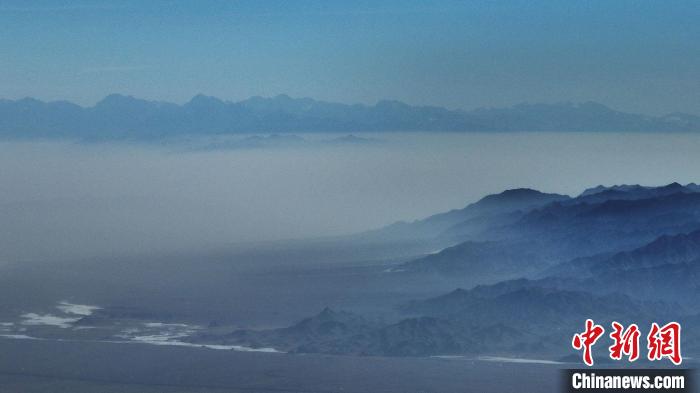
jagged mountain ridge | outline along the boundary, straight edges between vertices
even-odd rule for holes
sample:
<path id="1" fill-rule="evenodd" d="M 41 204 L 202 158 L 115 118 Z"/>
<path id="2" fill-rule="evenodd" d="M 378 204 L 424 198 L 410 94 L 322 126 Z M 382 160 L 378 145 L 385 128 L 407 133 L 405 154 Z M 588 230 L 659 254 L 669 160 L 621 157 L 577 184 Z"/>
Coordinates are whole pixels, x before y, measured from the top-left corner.
<path id="1" fill-rule="evenodd" d="M 632 237 L 638 246 L 584 257 L 580 255 L 565 263 L 541 270 L 538 279 L 519 278 L 503 280 L 509 274 L 498 269 L 525 263 L 537 266 L 541 255 L 517 259 L 517 253 L 523 250 L 537 251 L 531 240 L 516 246 L 509 238 L 488 242 L 470 240 L 432 255 L 399 265 L 400 269 L 385 274 L 419 274 L 476 275 L 486 272 L 492 276 L 482 275 L 481 281 L 501 275 L 501 280 L 467 289 L 455 289 L 443 295 L 396 305 L 400 316 L 388 321 L 370 321 L 362 315 L 327 310 L 286 328 L 259 331 L 251 330 L 233 332 L 217 339 L 224 343 L 275 347 L 291 352 L 394 356 L 469 355 L 496 355 L 541 356 L 552 359 L 566 358 L 572 333 L 580 329 L 585 318 L 592 318 L 605 326 L 614 320 L 624 324 L 635 323 L 646 327 L 652 322 L 680 321 L 684 327 L 685 350 L 691 354 L 700 350 L 700 276 L 700 195 L 692 183 L 686 187 L 674 183 L 661 187 L 624 186 L 600 187 L 574 198 L 551 202 L 522 215 L 513 225 L 518 232 L 534 218 L 539 229 L 538 237 L 550 230 L 561 231 L 560 225 L 573 225 L 573 231 L 601 227 L 606 237 L 619 232 Z M 647 232 L 639 229 L 676 210 L 691 220 L 668 226 L 669 220 Z M 491 208 L 513 206 L 497 196 L 486 199 Z M 568 250 L 584 254 L 592 252 L 587 243 L 584 248 Z M 440 265 L 453 256 L 456 265 Z M 560 274 L 562 265 L 570 268 L 569 274 Z M 611 246 L 627 244 L 610 238 Z M 591 234 L 584 231 L 579 240 Z M 691 232 L 682 229 L 695 226 Z M 589 198 L 598 195 L 594 203 Z"/>
<path id="2" fill-rule="evenodd" d="M 0 138 L 63 138 L 107 140 L 116 139 L 152 140 L 183 135 L 218 135 L 249 133 L 330 132 L 448 131 L 459 132 L 482 131 L 588 131 L 601 132 L 616 131 L 645 132 L 700 131 L 700 117 L 686 114 L 673 114 L 657 117 L 619 112 L 597 103 L 522 104 L 507 108 L 491 108 L 468 111 L 429 106 L 413 106 L 397 101 L 383 100 L 373 105 L 329 103 L 308 98 L 294 98 L 284 95 L 269 98 L 253 97 L 237 103 L 199 94 L 183 105 L 147 100 L 112 93 L 91 107 L 84 107 L 65 101 L 44 102 L 31 98 L 16 100 L 0 100 Z"/>
<path id="3" fill-rule="evenodd" d="M 600 254 L 627 250 L 642 246 L 660 236 L 681 234 L 700 229 L 700 196 L 693 184 L 686 186 L 674 183 L 661 187 L 624 186 L 625 190 L 601 188 L 597 193 L 586 192 L 575 198 L 563 198 L 528 209 L 508 211 L 514 207 L 508 202 L 496 215 L 483 214 L 477 223 L 472 217 L 441 232 L 435 230 L 431 235 L 441 237 L 454 244 L 435 253 L 407 262 L 394 270 L 404 272 L 431 272 L 448 275 L 468 275 L 477 281 L 500 276 L 501 279 L 529 276 L 550 266 L 579 258 L 595 257 Z M 446 214 L 455 221 L 464 217 L 451 212 Z M 432 217 L 412 225 L 432 221 Z"/>
<path id="4" fill-rule="evenodd" d="M 401 221 L 375 231 L 369 231 L 370 235 L 392 238 L 436 237 L 456 226 L 461 225 L 469 227 L 474 226 L 478 229 L 484 223 L 493 223 L 493 221 L 502 221 L 509 222 L 519 217 L 523 213 L 548 204 L 552 202 L 568 200 L 569 196 L 553 193 L 545 193 L 528 188 L 518 188 L 504 191 L 498 194 L 487 195 L 478 201 L 463 208 L 433 215 L 423 219 L 410 222 Z"/>
<path id="5" fill-rule="evenodd" d="M 662 235 L 644 246 L 628 251 L 621 251 L 617 253 L 598 255 L 585 258 L 578 258 L 560 265 L 550 270 L 548 274 L 560 276 L 569 276 L 588 277 L 594 274 L 606 273 L 618 273 L 636 269 L 651 268 L 662 265 L 688 263 L 700 258 L 700 230 L 673 235 Z"/>
<path id="6" fill-rule="evenodd" d="M 358 314 L 327 309 L 290 327 L 270 330 L 239 330 L 227 335 L 214 338 L 217 343 L 272 347 L 295 353 L 317 353 L 394 356 L 412 356 L 515 353 L 537 355 L 562 356 L 560 342 L 565 342 L 570 332 L 580 328 L 580 315 L 587 315 L 605 324 L 613 320 L 645 322 L 656 317 L 664 317 L 668 308 L 661 304 L 645 305 L 621 294 L 592 295 L 583 291 L 558 289 L 527 280 L 517 280 L 495 285 L 496 289 L 482 287 L 471 290 L 459 289 L 443 296 L 409 303 L 402 307 L 405 317 L 393 322 L 371 323 Z M 198 336 L 193 338 L 194 342 L 212 342 L 212 336 Z"/>

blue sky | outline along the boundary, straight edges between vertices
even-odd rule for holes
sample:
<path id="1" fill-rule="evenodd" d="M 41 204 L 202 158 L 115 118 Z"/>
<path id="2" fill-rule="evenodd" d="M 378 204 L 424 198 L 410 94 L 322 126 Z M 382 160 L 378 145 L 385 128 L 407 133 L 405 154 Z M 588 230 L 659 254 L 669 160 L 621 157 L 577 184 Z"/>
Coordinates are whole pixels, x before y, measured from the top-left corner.
<path id="1" fill-rule="evenodd" d="M 455 108 L 510 105 L 522 102 L 598 101 L 620 109 L 653 114 L 680 111 L 700 114 L 700 2 L 694 1 L 442 1 L 256 1 L 0 1 L 0 98 L 17 98 L 31 96 L 48 100 L 65 99 L 89 106 L 111 92 L 182 103 L 199 92 L 232 100 L 283 93 L 332 101 L 373 103 L 380 99 L 397 99 L 414 104 L 432 104 Z"/>

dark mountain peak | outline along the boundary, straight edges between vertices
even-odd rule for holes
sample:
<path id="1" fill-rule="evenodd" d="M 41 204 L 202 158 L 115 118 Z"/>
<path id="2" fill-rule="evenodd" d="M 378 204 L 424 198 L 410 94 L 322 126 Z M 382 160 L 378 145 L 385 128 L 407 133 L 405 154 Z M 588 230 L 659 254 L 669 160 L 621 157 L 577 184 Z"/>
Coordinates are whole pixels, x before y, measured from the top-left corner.
<path id="1" fill-rule="evenodd" d="M 593 111 L 602 112 L 615 112 L 614 110 L 607 106 L 603 104 L 593 101 L 587 101 L 577 105 L 578 109 Z"/>
<path id="2" fill-rule="evenodd" d="M 321 312 L 311 317 L 302 320 L 291 327 L 282 329 L 292 334 L 301 334 L 306 336 L 311 335 L 332 335 L 344 331 L 364 327 L 368 322 L 362 316 L 346 311 L 335 311 L 326 306 Z"/>
<path id="3" fill-rule="evenodd" d="M 509 189 L 502 192 L 498 194 L 492 194 L 485 197 L 481 200 L 494 199 L 517 198 L 527 196 L 534 196 L 545 195 L 541 192 L 530 188 L 517 188 L 513 189 Z"/>
<path id="4" fill-rule="evenodd" d="M 506 190 L 498 194 L 487 195 L 474 204 L 476 205 L 485 206 L 492 206 L 504 204 L 528 204 L 533 202 L 546 201 L 553 201 L 570 199 L 565 195 L 551 193 L 544 193 L 540 191 L 528 188 L 518 188 Z"/>
<path id="5" fill-rule="evenodd" d="M 162 102 L 145 100 L 128 95 L 116 94 L 110 94 L 97 103 L 93 108 L 99 111 L 105 111 L 115 115 L 119 115 L 121 111 L 126 112 L 144 110 L 155 110 L 167 107 L 176 107 L 176 105 L 174 104 Z"/>
<path id="6" fill-rule="evenodd" d="M 461 288 L 458 288 L 443 296 L 458 297 L 464 296 L 469 293 L 469 291 L 465 289 Z"/>
<path id="7" fill-rule="evenodd" d="M 599 193 L 608 189 L 608 187 L 601 185 L 597 185 L 597 186 L 585 189 L 579 196 L 584 196 Z"/>
<path id="8" fill-rule="evenodd" d="M 52 101 L 47 103 L 47 104 L 56 108 L 65 109 L 71 109 L 75 110 L 75 109 L 79 110 L 83 109 L 81 106 L 65 100 L 60 100 L 58 101 Z"/>
<path id="9" fill-rule="evenodd" d="M 580 197 L 612 191 L 622 192 L 641 191 L 651 188 L 649 187 L 645 187 L 638 184 L 629 185 L 627 184 L 617 185 L 609 186 L 599 185 L 595 187 L 584 190 L 579 196 Z"/>
<path id="10" fill-rule="evenodd" d="M 685 187 L 677 182 L 673 182 L 665 186 L 659 187 L 659 190 L 666 191 L 682 191 L 686 189 Z"/>
<path id="11" fill-rule="evenodd" d="M 343 323 L 351 323 L 356 322 L 362 319 L 360 316 L 351 312 L 342 310 L 335 310 L 329 307 L 325 307 L 325 308 L 315 315 L 303 320 L 298 324 L 303 325 L 332 322 Z"/>
<path id="12" fill-rule="evenodd" d="M 348 135 L 332 139 L 333 140 L 327 141 L 329 142 L 346 143 L 357 144 L 361 144 L 377 142 L 377 140 L 373 139 L 360 137 L 350 134 L 348 134 Z"/>
<path id="13" fill-rule="evenodd" d="M 410 108 L 410 106 L 400 101 L 396 100 L 379 100 L 375 105 L 376 108 L 395 109 L 405 109 Z"/>
<path id="14" fill-rule="evenodd" d="M 45 105 L 46 103 L 37 99 L 30 97 L 24 97 L 24 98 L 17 100 L 16 103 L 24 106 Z"/>
<path id="15" fill-rule="evenodd" d="M 184 105 L 189 106 L 202 107 L 217 106 L 221 106 L 226 105 L 224 101 L 218 98 L 212 96 L 208 96 L 200 93 L 194 96 L 189 102 Z"/>
<path id="16" fill-rule="evenodd" d="M 665 186 L 653 187 L 637 185 L 629 185 L 599 186 L 587 189 L 577 197 L 573 201 L 593 203 L 603 202 L 609 200 L 634 200 L 645 199 L 670 195 L 678 193 L 693 193 L 700 192 L 699 188 L 693 184 L 689 184 L 684 186 L 677 182 L 674 182 Z"/>
<path id="17" fill-rule="evenodd" d="M 279 94 L 272 97 L 262 99 L 279 104 L 308 104 L 320 102 L 308 97 L 292 97 L 286 94 Z"/>
<path id="18" fill-rule="evenodd" d="M 330 308 L 329 307 L 325 307 L 316 317 L 320 319 L 333 319 L 336 317 L 337 313 Z"/>
<path id="19" fill-rule="evenodd" d="M 143 102 L 148 102 L 142 99 L 138 99 L 130 95 L 126 95 L 115 93 L 113 93 L 106 96 L 95 105 L 100 106 L 116 104 L 124 103 Z"/>
<path id="20" fill-rule="evenodd" d="M 110 132 L 124 136 L 124 130 L 129 130 L 129 134 L 136 137 L 140 134 L 147 135 L 162 135 L 162 128 L 170 124 L 174 128 L 172 123 L 181 121 L 173 118 L 183 107 L 171 103 L 145 100 L 128 95 L 116 94 L 110 94 L 100 101 L 93 108 L 86 108 L 89 121 L 104 121 L 104 127 L 109 127 Z M 109 138 L 101 134 L 99 138 Z M 140 127 L 138 132 L 133 127 Z"/>

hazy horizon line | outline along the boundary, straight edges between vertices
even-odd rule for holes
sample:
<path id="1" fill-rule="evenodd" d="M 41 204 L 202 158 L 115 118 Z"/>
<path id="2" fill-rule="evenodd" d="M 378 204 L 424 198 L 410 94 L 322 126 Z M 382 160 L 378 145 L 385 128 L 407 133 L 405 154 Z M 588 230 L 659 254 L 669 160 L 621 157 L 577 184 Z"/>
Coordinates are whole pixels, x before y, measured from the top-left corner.
<path id="1" fill-rule="evenodd" d="M 571 100 L 555 101 L 523 101 L 509 105 L 495 106 L 481 106 L 469 108 L 452 107 L 437 105 L 413 104 L 399 99 L 385 98 L 377 100 L 373 103 L 363 102 L 345 102 L 319 99 L 307 96 L 295 96 L 285 93 L 280 93 L 272 95 L 252 95 L 243 99 L 228 99 L 199 92 L 193 95 L 188 100 L 180 101 L 174 101 L 146 98 L 142 98 L 132 94 L 117 92 L 106 94 L 100 99 L 91 104 L 80 104 L 68 99 L 43 99 L 28 95 L 21 98 L 12 98 L 0 97 L 0 102 L 5 101 L 17 102 L 25 100 L 32 100 L 47 104 L 54 103 L 68 103 L 84 109 L 93 108 L 106 99 L 113 96 L 117 96 L 146 102 L 182 106 L 186 105 L 198 97 L 215 99 L 226 104 L 239 104 L 254 99 L 267 99 L 288 98 L 292 100 L 311 100 L 318 103 L 335 104 L 349 106 L 356 106 L 373 107 L 385 102 L 393 102 L 416 108 L 438 108 L 450 111 L 471 112 L 482 110 L 507 109 L 523 106 L 534 106 L 538 105 L 555 106 L 580 106 L 586 104 L 593 104 L 600 105 L 617 112 L 629 114 L 653 117 L 661 117 L 666 115 L 681 114 L 700 116 L 699 114 L 679 111 L 673 111 L 660 115 L 621 110 L 602 102 L 594 100 L 575 101 Z"/>

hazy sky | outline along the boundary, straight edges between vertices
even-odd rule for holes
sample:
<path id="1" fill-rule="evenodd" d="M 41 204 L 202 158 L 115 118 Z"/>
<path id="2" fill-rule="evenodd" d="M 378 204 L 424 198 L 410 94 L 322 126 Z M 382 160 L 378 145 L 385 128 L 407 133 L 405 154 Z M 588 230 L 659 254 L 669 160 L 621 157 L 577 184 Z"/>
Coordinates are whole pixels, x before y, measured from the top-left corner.
<path id="1" fill-rule="evenodd" d="M 173 150 L 138 145 L 49 143 L 45 142 L 0 142 L 0 186 L 0 210 L 0 264 L 6 259 L 61 258 L 78 256 L 155 251 L 199 250 L 237 242 L 338 235 L 380 227 L 398 220 L 412 220 L 467 205 L 490 193 L 521 186 L 574 195 L 599 184 L 641 183 L 647 185 L 698 182 L 700 136 L 692 134 L 557 133 L 437 134 L 382 134 L 387 143 L 375 145 L 319 146 L 181 153 Z"/>
<path id="2" fill-rule="evenodd" d="M 700 1 L 510 1 L 496 2 L 410 1 L 266 1 L 0 1 L 0 98 L 32 96 L 44 99 L 66 99 L 90 105 L 109 93 L 117 92 L 153 99 L 183 102 L 199 92 L 233 100 L 280 93 L 343 102 L 374 102 L 385 97 L 415 104 L 433 104 L 456 108 L 509 105 L 521 102 L 598 101 L 620 109 L 653 114 L 676 111 L 700 113 Z"/>

